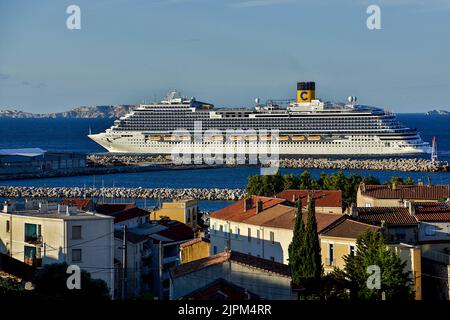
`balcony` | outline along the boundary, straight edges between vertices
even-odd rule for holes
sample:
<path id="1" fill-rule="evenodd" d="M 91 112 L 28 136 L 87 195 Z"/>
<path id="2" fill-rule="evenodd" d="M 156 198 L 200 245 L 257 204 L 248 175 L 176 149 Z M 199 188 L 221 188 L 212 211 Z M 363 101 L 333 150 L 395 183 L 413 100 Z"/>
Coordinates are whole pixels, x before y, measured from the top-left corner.
<path id="1" fill-rule="evenodd" d="M 42 246 L 43 242 L 42 237 L 41 235 L 26 235 L 24 241 L 25 242 L 28 244 L 31 244 L 37 246 Z"/>

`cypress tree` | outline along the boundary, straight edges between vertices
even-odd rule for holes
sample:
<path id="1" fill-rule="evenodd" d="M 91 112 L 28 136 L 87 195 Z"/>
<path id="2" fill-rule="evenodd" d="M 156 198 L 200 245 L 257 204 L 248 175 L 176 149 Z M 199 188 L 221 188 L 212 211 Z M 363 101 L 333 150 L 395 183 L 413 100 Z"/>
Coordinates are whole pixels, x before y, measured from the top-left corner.
<path id="1" fill-rule="evenodd" d="M 289 254 L 289 265 L 291 269 L 292 281 L 293 283 L 298 285 L 301 284 L 305 272 L 304 245 L 305 227 L 304 223 L 302 219 L 302 206 L 300 198 L 297 205 L 296 216 L 293 234 L 293 238 L 288 250 Z"/>
<path id="2" fill-rule="evenodd" d="M 304 275 L 308 280 L 310 282 L 318 282 L 320 279 L 323 272 L 322 264 L 321 259 L 321 250 L 320 243 L 317 231 L 317 224 L 315 212 L 315 203 L 313 199 L 309 196 L 308 203 L 308 208 L 307 223 L 305 231 L 305 262 L 306 271 Z"/>

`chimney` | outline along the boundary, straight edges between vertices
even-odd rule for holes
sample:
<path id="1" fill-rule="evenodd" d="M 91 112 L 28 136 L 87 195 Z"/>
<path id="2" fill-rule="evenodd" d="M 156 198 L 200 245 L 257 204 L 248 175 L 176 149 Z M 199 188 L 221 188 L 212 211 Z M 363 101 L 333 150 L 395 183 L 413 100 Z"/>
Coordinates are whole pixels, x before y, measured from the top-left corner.
<path id="1" fill-rule="evenodd" d="M 415 203 L 412 201 L 407 201 L 408 208 L 409 212 L 410 215 L 415 216 Z"/>
<path id="2" fill-rule="evenodd" d="M 356 219 L 357 219 L 358 215 L 358 212 L 356 207 L 352 207 L 351 210 L 351 216 Z"/>
<path id="3" fill-rule="evenodd" d="M 429 175 L 427 178 L 427 187 L 431 187 L 431 178 Z"/>
<path id="4" fill-rule="evenodd" d="M 392 183 L 392 190 L 397 190 L 397 182 L 395 181 L 393 182 Z"/>
<path id="5" fill-rule="evenodd" d="M 262 200 L 257 200 L 256 205 L 256 214 L 258 214 L 263 211 L 263 204 Z"/>
<path id="6" fill-rule="evenodd" d="M 295 194 L 293 194 L 292 199 L 293 202 L 296 202 L 296 199 Z"/>
<path id="7" fill-rule="evenodd" d="M 249 198 L 244 199 L 244 212 L 249 211 L 247 210 L 251 209 L 252 205 L 252 199 L 251 197 Z"/>
<path id="8" fill-rule="evenodd" d="M 361 182 L 360 185 L 361 192 L 365 192 L 366 190 L 366 186 L 365 182 Z"/>
<path id="9" fill-rule="evenodd" d="M 423 182 L 421 178 L 419 178 L 418 181 L 418 186 L 423 186 Z"/>

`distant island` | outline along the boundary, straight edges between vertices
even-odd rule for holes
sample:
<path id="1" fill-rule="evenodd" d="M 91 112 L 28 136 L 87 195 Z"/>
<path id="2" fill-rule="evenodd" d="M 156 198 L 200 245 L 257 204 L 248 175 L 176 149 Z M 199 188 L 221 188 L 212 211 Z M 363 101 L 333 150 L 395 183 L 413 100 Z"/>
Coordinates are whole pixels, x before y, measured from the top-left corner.
<path id="1" fill-rule="evenodd" d="M 445 110 L 432 110 L 425 113 L 427 115 L 450 115 L 450 112 Z"/>
<path id="2" fill-rule="evenodd" d="M 0 110 L 0 118 L 118 118 L 130 112 L 136 105 L 114 105 L 112 106 L 81 106 L 65 112 L 49 113 L 42 114 L 26 112 L 17 110 Z"/>

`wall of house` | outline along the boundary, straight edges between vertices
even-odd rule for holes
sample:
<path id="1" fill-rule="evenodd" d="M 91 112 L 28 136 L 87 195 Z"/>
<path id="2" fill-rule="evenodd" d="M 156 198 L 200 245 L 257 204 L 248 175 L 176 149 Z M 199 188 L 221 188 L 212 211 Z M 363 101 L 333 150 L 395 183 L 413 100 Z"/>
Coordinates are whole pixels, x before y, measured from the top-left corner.
<path id="1" fill-rule="evenodd" d="M 427 259 L 422 259 L 422 265 L 423 275 L 422 279 L 423 285 L 423 300 L 450 300 L 450 265 L 441 263 Z"/>
<path id="2" fill-rule="evenodd" d="M 139 296 L 141 293 L 142 271 L 142 262 L 143 242 L 135 243 L 128 241 L 127 244 L 127 266 L 126 291 L 125 295 L 128 297 Z M 117 294 L 119 298 L 122 292 L 123 280 L 122 270 L 123 262 L 123 240 L 119 238 L 115 238 L 114 253 L 115 258 L 120 262 L 119 264 L 121 269 L 118 272 L 118 276 L 119 282 L 116 287 L 117 287 Z"/>
<path id="3" fill-rule="evenodd" d="M 272 300 L 297 300 L 297 295 L 291 291 L 291 278 L 277 274 L 265 271 L 231 261 L 228 261 L 223 263 L 205 268 L 199 270 L 180 277 L 171 279 L 171 299 L 178 299 L 209 284 L 217 279 L 222 278 L 238 286 L 242 287 L 255 294 L 265 299 Z"/>
<path id="4" fill-rule="evenodd" d="M 184 248 L 180 248 L 181 262 L 182 263 L 186 263 L 207 257 L 210 255 L 210 242 L 206 241 L 200 241 L 187 246 L 182 247 Z"/>
<path id="5" fill-rule="evenodd" d="M 154 211 L 151 213 L 150 218 L 153 220 L 158 220 L 164 217 L 168 217 L 172 220 L 175 220 L 188 225 L 194 229 L 197 225 L 197 202 L 194 200 L 190 201 L 182 202 L 166 202 L 162 204 L 162 208 Z"/>
<path id="6" fill-rule="evenodd" d="M 291 229 L 264 227 L 244 223 L 232 222 L 228 222 L 220 219 L 210 218 L 210 225 L 211 231 L 210 235 L 211 245 L 211 254 L 214 254 L 225 251 L 226 248 L 240 252 L 286 264 L 288 264 L 288 247 L 292 241 L 293 233 Z M 273 232 L 274 237 L 272 242 L 271 236 L 271 232 Z M 259 239 L 258 237 L 259 230 Z"/>
<path id="7" fill-rule="evenodd" d="M 114 278 L 113 261 L 114 257 L 113 238 L 113 219 L 111 218 L 65 220 L 60 218 L 47 218 L 31 216 L 12 215 L 2 213 L 0 215 L 0 241 L 13 252 L 13 257 L 21 261 L 25 261 L 25 246 L 36 247 L 36 251 L 40 253 L 43 265 L 48 264 L 65 262 L 70 265 L 74 264 L 92 274 L 92 278 L 104 280 L 107 284 L 110 290 L 111 296 L 114 292 Z M 25 223 L 41 225 L 42 244 L 29 244 L 25 242 Z M 82 239 L 72 239 L 72 226 L 81 226 Z M 81 249 L 81 261 L 74 261 L 72 254 L 74 249 Z M 11 228 L 11 232 L 6 233 L 6 220 L 10 220 L 12 216 Z M 11 234 L 12 236 L 12 247 L 11 244 Z"/>
<path id="8" fill-rule="evenodd" d="M 421 221 L 419 227 L 419 241 L 427 241 L 446 240 L 450 240 L 450 221 L 442 222 L 429 222 Z"/>
<path id="9" fill-rule="evenodd" d="M 327 237 L 320 234 L 322 263 L 324 268 L 324 272 L 327 273 L 332 272 L 335 267 L 343 270 L 345 266 L 344 256 L 350 255 L 350 246 L 356 247 L 356 239 L 351 239 L 331 237 Z M 333 246 L 333 259 L 330 259 L 330 244 L 334 245 Z"/>
<path id="10" fill-rule="evenodd" d="M 366 206 L 375 207 L 400 207 L 404 205 L 403 202 L 405 200 L 410 200 L 408 199 L 391 199 L 373 198 L 369 196 L 365 195 L 362 194 L 360 188 L 359 188 L 357 192 L 357 207 L 368 207 Z M 438 200 L 422 199 L 410 199 L 416 203 L 425 202 L 438 202 Z"/>
<path id="11" fill-rule="evenodd" d="M 415 246 L 403 244 L 396 244 L 394 245 L 388 245 L 389 248 L 398 254 L 401 260 L 406 263 L 405 267 L 405 271 L 410 272 L 410 278 L 412 281 L 412 287 L 415 293 L 415 300 L 422 300 L 422 266 L 421 249 L 419 246 Z"/>

